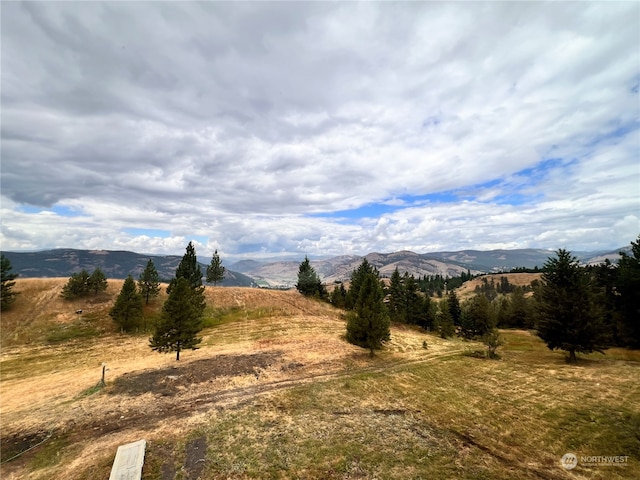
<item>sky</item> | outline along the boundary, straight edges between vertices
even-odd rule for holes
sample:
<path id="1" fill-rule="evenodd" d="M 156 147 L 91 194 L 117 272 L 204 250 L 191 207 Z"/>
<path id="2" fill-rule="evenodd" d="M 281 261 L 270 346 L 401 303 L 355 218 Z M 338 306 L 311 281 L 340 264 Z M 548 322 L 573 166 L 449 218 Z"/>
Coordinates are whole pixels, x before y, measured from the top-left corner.
<path id="1" fill-rule="evenodd" d="M 573 251 L 616 249 L 634 241 L 640 233 L 640 5 L 636 2 L 132 2 L 1 2 L 1 81 L 0 248 L 5 251 L 29 251 L 56 248 L 123 250 L 159 254 L 182 254 L 191 240 L 203 258 L 217 250 L 223 260 L 296 256 L 324 257 L 410 250 L 419 253 L 465 249 L 566 248 Z"/>

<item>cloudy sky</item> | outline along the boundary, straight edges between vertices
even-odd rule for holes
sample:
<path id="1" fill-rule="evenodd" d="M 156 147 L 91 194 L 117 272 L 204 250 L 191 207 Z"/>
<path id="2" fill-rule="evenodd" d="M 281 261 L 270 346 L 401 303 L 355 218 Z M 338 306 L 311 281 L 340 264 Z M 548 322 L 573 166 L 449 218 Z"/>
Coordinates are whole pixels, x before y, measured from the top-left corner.
<path id="1" fill-rule="evenodd" d="M 421 253 L 443 250 L 510 248 L 612 249 L 629 244 L 640 232 L 640 2 L 341 3 L 209 2 L 1 2 L 1 249 L 12 251 L 57 248 L 121 249 L 147 253 L 181 254 L 192 239 L 200 257 L 218 250 L 224 260 L 289 255 L 331 256 L 406 249 Z"/>

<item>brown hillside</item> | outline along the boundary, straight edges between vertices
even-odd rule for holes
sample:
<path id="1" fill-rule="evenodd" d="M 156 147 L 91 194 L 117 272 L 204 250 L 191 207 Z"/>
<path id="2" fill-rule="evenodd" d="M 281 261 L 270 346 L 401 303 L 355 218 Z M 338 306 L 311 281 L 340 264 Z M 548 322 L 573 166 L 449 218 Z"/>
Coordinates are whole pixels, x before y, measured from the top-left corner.
<path id="1" fill-rule="evenodd" d="M 2 313 L 0 335 L 2 347 L 24 344 L 43 343 L 50 337 L 54 326 L 59 330 L 74 328 L 92 328 L 94 336 L 116 334 L 117 330 L 108 313 L 121 289 L 125 280 L 109 279 L 107 289 L 104 293 L 71 301 L 59 297 L 68 278 L 17 278 L 14 291 L 19 293 L 16 301 L 8 311 Z M 315 315 L 325 315 L 334 310 L 329 305 L 317 302 L 310 302 L 294 290 L 282 291 L 236 287 L 215 287 L 207 286 L 205 293 L 208 306 L 214 309 L 228 309 L 237 308 L 250 310 L 263 309 L 263 314 L 277 312 L 284 315 L 291 315 L 309 313 Z M 147 315 L 158 314 L 166 297 L 166 284 L 163 284 L 159 298 L 152 299 L 146 310 Z M 76 314 L 80 309 L 83 314 Z"/>
<path id="2" fill-rule="evenodd" d="M 178 363 L 174 355 L 151 352 L 147 334 L 125 335 L 115 332 L 107 313 L 123 282 L 110 279 L 108 292 L 96 298 L 68 303 L 58 297 L 66 279 L 21 280 L 16 286 L 21 293 L 13 311 L 2 315 L 3 347 L 0 353 L 1 421 L 0 477 L 4 480 L 61 478 L 67 480 L 108 478 L 118 444 L 147 439 L 142 480 L 285 478 L 333 479 L 422 478 L 569 479 L 557 462 L 569 450 L 579 455 L 613 451 L 638 459 L 636 408 L 640 401 L 637 372 L 639 353 L 616 348 L 584 359 L 579 367 L 567 364 L 562 354 L 549 351 L 541 340 L 527 331 L 504 331 L 503 362 L 476 358 L 481 344 L 455 339 L 446 340 L 409 326 L 391 326 L 391 341 L 372 358 L 366 350 L 345 342 L 345 323 L 340 310 L 290 291 L 207 286 L 204 337 L 199 349 L 184 351 Z M 603 468 L 595 474 L 578 477 L 605 479 L 639 478 L 640 468 L 635 459 L 623 468 Z M 160 312 L 162 297 L 146 310 L 150 317 Z M 98 385 L 104 364 L 106 369 L 106 386 Z"/>
<path id="3" fill-rule="evenodd" d="M 485 278 L 490 282 L 492 278 L 496 284 L 499 284 L 501 277 L 506 277 L 510 284 L 518 286 L 528 286 L 535 280 L 539 280 L 541 277 L 541 273 L 503 273 L 499 274 L 489 274 L 480 276 L 464 283 L 460 288 L 456 289 L 456 293 L 460 299 L 462 298 L 474 295 L 475 289 L 478 286 L 482 285 L 482 279 Z"/>

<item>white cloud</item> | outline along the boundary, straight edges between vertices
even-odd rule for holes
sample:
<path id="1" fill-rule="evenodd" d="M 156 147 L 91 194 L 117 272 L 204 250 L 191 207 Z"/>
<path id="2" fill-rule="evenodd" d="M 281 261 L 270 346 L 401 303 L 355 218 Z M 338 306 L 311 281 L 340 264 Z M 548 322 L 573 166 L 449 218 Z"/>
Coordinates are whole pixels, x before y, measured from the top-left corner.
<path id="1" fill-rule="evenodd" d="M 637 3 L 281 3 L 52 3 L 3 4 L 2 27 L 2 248 L 8 250 L 60 247 L 120 248 L 159 253 L 180 253 L 191 237 L 208 238 L 201 248 L 231 255 L 301 253 L 324 255 L 377 251 L 507 247 L 613 248 L 626 244 L 639 233 L 640 177 L 638 36 L 640 7 Z M 332 213 L 379 204 L 398 207 L 370 218 L 331 218 Z M 25 213 L 24 205 L 73 207 L 84 216 L 68 217 L 49 212 Z M 127 233 L 132 228 L 170 231 L 169 237 L 155 238 Z M 460 196 L 459 201 L 425 202 L 429 195 L 449 191 Z"/>

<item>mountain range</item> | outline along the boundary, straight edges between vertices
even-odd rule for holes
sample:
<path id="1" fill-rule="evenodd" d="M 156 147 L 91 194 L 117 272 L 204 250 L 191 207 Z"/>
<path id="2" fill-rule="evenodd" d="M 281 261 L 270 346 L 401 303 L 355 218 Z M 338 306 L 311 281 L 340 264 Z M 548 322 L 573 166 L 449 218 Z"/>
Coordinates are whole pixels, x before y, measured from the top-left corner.
<path id="1" fill-rule="evenodd" d="M 381 275 L 389 277 L 397 267 L 401 274 L 407 272 L 415 276 L 437 275 L 453 277 L 468 271 L 473 274 L 502 272 L 521 267 L 530 268 L 541 267 L 554 252 L 542 249 L 484 250 L 449 251 L 420 254 L 409 251 L 386 253 L 370 253 L 365 256 L 340 256 L 323 259 L 311 260 L 311 264 L 325 284 L 348 280 L 352 272 L 365 258 L 378 269 Z M 167 280 L 173 277 L 182 256 L 174 255 L 167 256 L 143 254 L 126 251 L 55 249 L 36 252 L 2 252 L 12 264 L 12 272 L 24 277 L 67 277 L 83 269 L 90 272 L 99 266 L 109 278 L 126 278 L 130 273 L 136 280 L 151 258 L 161 278 Z M 302 258 L 298 260 L 272 261 L 241 260 L 226 266 L 225 278 L 221 285 L 229 286 L 294 287 Z M 610 251 L 572 252 L 583 264 L 595 264 L 603 262 L 607 257 L 613 264 L 618 260 L 620 251 L 630 252 L 630 246 Z M 200 262 L 204 274 L 208 263 Z"/>
<path id="2" fill-rule="evenodd" d="M 396 267 L 403 275 L 405 271 L 415 276 L 434 275 L 453 277 L 468 271 L 473 274 L 504 272 L 521 267 L 527 268 L 542 267 L 549 257 L 554 255 L 554 251 L 539 249 L 519 249 L 509 250 L 504 249 L 491 251 L 469 250 L 420 254 L 409 251 L 403 251 L 388 253 L 370 253 L 364 256 L 340 256 L 322 260 L 310 260 L 311 265 L 325 283 L 349 280 L 352 271 L 361 263 L 363 258 L 376 267 L 383 277 L 390 277 Z M 261 262 L 253 260 L 243 260 L 232 264 L 231 268 L 252 278 L 260 285 L 295 286 L 300 261 Z M 607 257 L 615 264 L 621 251 L 630 252 L 630 246 L 610 251 L 578 252 L 573 254 L 584 264 L 602 263 Z"/>
<path id="3" fill-rule="evenodd" d="M 84 268 L 90 273 L 96 268 L 100 268 L 108 278 L 124 279 L 131 274 L 136 281 L 144 270 L 149 259 L 153 260 L 154 265 L 161 279 L 167 281 L 175 276 L 175 271 L 183 256 L 171 255 L 167 256 L 143 254 L 127 251 L 60 249 L 33 252 L 1 252 L 11 261 L 12 273 L 17 273 L 22 277 L 68 277 Z M 225 278 L 221 284 L 225 286 L 249 286 L 254 285 L 253 279 L 241 273 L 226 269 Z M 206 274 L 207 264 L 199 262 L 202 272 Z"/>

